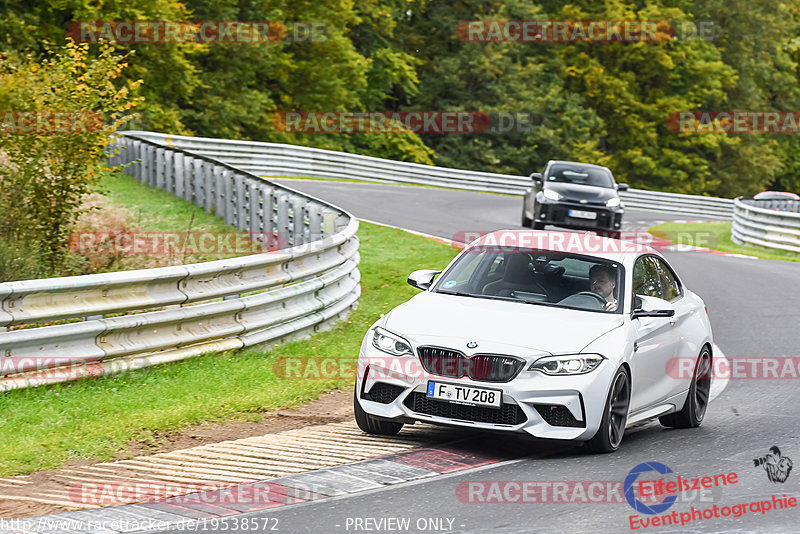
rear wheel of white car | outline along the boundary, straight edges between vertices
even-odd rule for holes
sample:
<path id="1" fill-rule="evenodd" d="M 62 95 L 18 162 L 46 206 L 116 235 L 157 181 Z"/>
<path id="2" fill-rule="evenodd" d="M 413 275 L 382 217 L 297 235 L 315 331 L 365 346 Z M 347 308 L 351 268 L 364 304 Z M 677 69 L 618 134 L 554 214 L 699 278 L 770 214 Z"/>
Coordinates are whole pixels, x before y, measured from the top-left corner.
<path id="1" fill-rule="evenodd" d="M 620 446 L 625 430 L 630 400 L 630 381 L 625 369 L 619 368 L 612 383 L 607 399 L 600 427 L 594 437 L 586 443 L 587 450 L 597 453 L 608 453 L 616 451 Z"/>
<path id="2" fill-rule="evenodd" d="M 404 427 L 403 423 L 388 421 L 377 418 L 365 412 L 356 398 L 356 393 L 354 390 L 354 409 L 355 417 L 358 427 L 363 431 L 370 434 L 387 435 L 395 435 Z"/>
<path id="3" fill-rule="evenodd" d="M 674 428 L 691 428 L 700 426 L 706 412 L 709 400 L 711 381 L 711 355 L 708 347 L 704 347 L 699 356 L 695 367 L 694 374 L 686 400 L 682 409 L 678 412 L 660 417 L 659 421 L 664 426 Z"/>

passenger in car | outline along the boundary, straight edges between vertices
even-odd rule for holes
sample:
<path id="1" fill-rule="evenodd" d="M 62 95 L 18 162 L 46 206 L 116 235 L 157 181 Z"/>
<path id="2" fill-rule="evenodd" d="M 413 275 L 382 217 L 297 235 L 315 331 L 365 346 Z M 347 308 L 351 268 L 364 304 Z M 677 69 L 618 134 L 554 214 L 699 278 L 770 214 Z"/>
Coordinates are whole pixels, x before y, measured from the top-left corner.
<path id="1" fill-rule="evenodd" d="M 615 298 L 614 293 L 616 286 L 617 272 L 615 268 L 609 265 L 597 264 L 590 268 L 589 279 L 590 291 L 596 293 L 605 298 L 607 302 L 603 308 L 607 311 L 616 311 L 617 307 L 617 302 Z"/>

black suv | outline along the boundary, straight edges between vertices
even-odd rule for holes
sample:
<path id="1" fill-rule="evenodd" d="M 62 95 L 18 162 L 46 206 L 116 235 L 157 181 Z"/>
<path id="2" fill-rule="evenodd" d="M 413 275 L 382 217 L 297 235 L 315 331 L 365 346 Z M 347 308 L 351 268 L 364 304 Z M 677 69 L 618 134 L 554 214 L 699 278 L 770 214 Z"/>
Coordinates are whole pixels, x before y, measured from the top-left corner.
<path id="1" fill-rule="evenodd" d="M 522 215 L 522 226 L 542 229 L 549 224 L 567 228 L 602 231 L 613 237 L 618 237 L 621 229 L 621 221 L 624 208 L 617 193 L 628 189 L 627 184 L 617 184 L 609 168 L 585 163 L 552 160 L 547 163 L 544 173 L 531 173 L 532 186 L 525 191 Z"/>

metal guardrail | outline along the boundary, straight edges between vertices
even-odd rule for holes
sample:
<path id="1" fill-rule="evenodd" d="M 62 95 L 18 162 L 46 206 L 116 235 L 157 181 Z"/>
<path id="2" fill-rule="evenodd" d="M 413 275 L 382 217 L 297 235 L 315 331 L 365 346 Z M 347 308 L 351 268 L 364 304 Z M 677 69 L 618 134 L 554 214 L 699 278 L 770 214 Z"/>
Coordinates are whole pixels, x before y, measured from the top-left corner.
<path id="1" fill-rule="evenodd" d="M 755 245 L 800 253 L 800 201 L 794 200 L 755 200 L 751 198 L 740 197 L 734 200 L 734 209 L 731 233 L 732 241 L 738 244 Z"/>
<path id="2" fill-rule="evenodd" d="M 271 182 L 220 160 L 176 147 L 168 147 L 131 133 L 116 139 L 117 155 L 110 157 L 110 164 L 128 164 L 125 171 L 143 182 L 175 194 L 219 216 L 229 224 L 252 234 L 277 233 L 288 248 L 249 256 L 188 265 L 92 275 L 0 283 L 0 326 L 92 316 L 99 317 L 81 322 L 0 332 L 0 391 L 142 367 L 213 351 L 234 349 L 309 333 L 348 313 L 360 297 L 357 220 L 348 213 L 321 200 Z M 134 311 L 141 313 L 112 317 L 101 316 Z"/>
<path id="3" fill-rule="evenodd" d="M 467 190 L 522 195 L 531 184 L 529 177 L 479 172 L 402 162 L 327 150 L 284 144 L 180 136 L 137 131 L 130 133 L 170 146 L 179 147 L 222 160 L 238 167 L 263 176 L 304 176 L 408 184 L 421 184 Z M 733 200 L 727 199 L 631 189 L 619 194 L 627 207 L 682 215 L 728 219 L 732 218 Z"/>

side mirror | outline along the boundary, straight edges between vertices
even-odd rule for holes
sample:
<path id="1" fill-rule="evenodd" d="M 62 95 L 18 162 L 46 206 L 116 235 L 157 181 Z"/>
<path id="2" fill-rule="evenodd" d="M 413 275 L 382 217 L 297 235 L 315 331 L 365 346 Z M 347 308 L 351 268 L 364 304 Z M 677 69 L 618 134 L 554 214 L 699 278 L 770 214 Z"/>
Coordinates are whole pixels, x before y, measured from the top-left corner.
<path id="1" fill-rule="evenodd" d="M 412 286 L 418 289 L 425 290 L 429 289 L 431 287 L 433 280 L 441 271 L 431 270 L 418 270 L 413 272 L 408 276 L 407 283 Z"/>
<path id="2" fill-rule="evenodd" d="M 532 173 L 530 176 L 530 178 L 534 181 L 538 182 L 542 182 L 543 180 L 543 178 L 541 173 Z"/>
<path id="3" fill-rule="evenodd" d="M 627 191 L 629 188 L 628 184 L 623 183 L 619 183 L 618 185 L 617 183 L 617 190 L 620 191 Z"/>
<path id="4" fill-rule="evenodd" d="M 675 307 L 669 302 L 660 298 L 642 295 L 635 295 L 635 308 L 632 313 L 632 319 L 647 317 L 672 317 L 675 313 Z"/>

